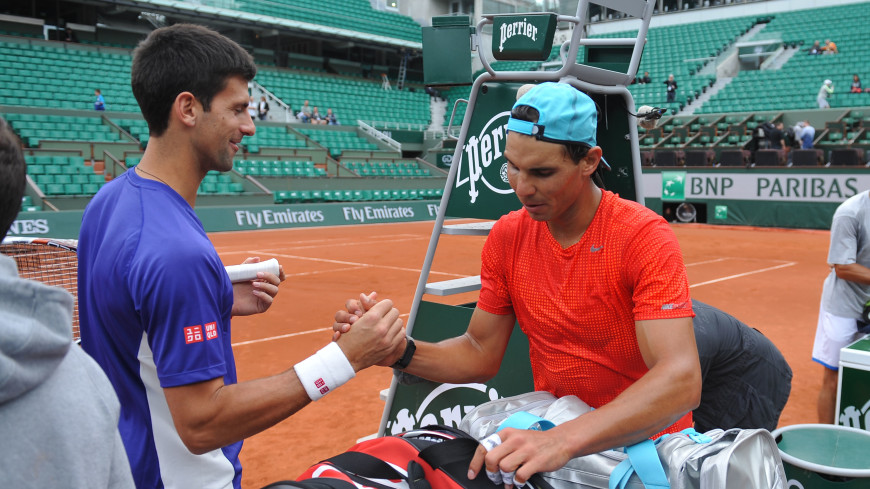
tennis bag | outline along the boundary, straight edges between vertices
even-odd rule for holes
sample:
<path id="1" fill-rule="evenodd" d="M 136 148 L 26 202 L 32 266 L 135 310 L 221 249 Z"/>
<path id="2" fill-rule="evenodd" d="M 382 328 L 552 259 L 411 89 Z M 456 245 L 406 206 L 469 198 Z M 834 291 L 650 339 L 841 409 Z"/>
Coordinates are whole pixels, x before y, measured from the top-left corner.
<path id="1" fill-rule="evenodd" d="M 294 481 L 285 481 L 266 486 L 273 489 L 286 488 L 313 489 L 503 489 L 502 485 L 493 484 L 482 470 L 474 480 L 467 478 L 468 467 L 479 443 L 468 434 L 454 428 L 440 425 L 434 425 L 393 436 L 386 436 L 360 442 L 345 452 L 313 465 Z M 552 489 L 539 475 L 530 481 L 533 489 Z"/>
<path id="2" fill-rule="evenodd" d="M 666 489 L 785 489 L 786 479 L 778 448 L 772 435 L 767 430 L 715 429 L 703 434 L 690 429 L 677 434 L 665 435 L 654 441 L 647 440 L 620 450 L 609 450 L 570 460 L 562 469 L 541 474 L 545 480 L 556 489 L 638 489 L 647 488 Z M 544 429 L 573 419 L 591 410 L 589 406 L 574 396 L 558 398 L 547 392 L 533 392 L 485 403 L 470 411 L 461 421 L 460 428 L 477 439 L 482 439 L 503 427 Z"/>

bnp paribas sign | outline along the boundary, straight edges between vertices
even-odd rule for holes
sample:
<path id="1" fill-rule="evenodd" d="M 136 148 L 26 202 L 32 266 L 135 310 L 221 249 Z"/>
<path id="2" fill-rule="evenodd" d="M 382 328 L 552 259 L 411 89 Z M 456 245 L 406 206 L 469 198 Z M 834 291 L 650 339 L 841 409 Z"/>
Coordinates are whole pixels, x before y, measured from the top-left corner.
<path id="1" fill-rule="evenodd" d="M 495 60 L 517 60 L 544 61 L 549 57 L 556 28 L 556 14 L 550 13 L 539 13 L 535 14 L 494 15 L 493 20 L 492 53 Z"/>

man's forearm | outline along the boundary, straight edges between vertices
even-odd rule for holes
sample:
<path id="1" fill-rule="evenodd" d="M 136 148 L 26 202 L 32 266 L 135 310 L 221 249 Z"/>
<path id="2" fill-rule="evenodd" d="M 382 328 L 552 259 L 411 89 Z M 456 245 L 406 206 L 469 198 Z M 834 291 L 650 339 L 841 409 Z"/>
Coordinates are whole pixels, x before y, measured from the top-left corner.
<path id="1" fill-rule="evenodd" d="M 629 445 L 650 437 L 671 425 L 686 413 L 695 408 L 700 398 L 701 385 L 699 368 L 686 367 L 673 369 L 663 366 L 659 369 L 654 368 L 609 403 L 581 416 L 565 426 L 571 428 L 566 433 L 575 456 L 581 456 L 613 448 Z"/>
<path id="2" fill-rule="evenodd" d="M 427 379 L 431 381 L 443 383 L 461 383 L 484 382 L 493 377 L 498 370 L 501 359 L 487 360 L 480 346 L 469 335 L 465 334 L 436 343 L 416 342 L 417 349 L 408 367 L 404 369 L 406 373 Z"/>
<path id="3" fill-rule="evenodd" d="M 858 283 L 864 285 L 870 285 L 870 269 L 857 263 L 847 264 L 848 265 L 836 264 L 833 267 L 838 278 L 848 281 Z"/>
<path id="4" fill-rule="evenodd" d="M 164 389 L 176 427 L 182 440 L 192 453 L 201 454 L 237 442 L 271 427 L 304 407 L 311 402 L 306 392 L 299 381 L 293 368 L 283 373 L 270 377 L 224 386 L 221 378 L 198 384 Z"/>

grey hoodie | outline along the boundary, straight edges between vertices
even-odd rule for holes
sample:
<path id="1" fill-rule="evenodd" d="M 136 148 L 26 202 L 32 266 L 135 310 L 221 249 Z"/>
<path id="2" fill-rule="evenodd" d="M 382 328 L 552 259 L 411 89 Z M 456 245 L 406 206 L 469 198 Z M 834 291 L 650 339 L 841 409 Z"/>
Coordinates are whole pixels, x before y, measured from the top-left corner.
<path id="1" fill-rule="evenodd" d="M 134 488 L 127 457 L 117 428 L 120 410 L 119 401 L 110 383 L 96 362 L 71 341 L 72 296 L 62 289 L 18 278 L 15 260 L 0 254 L 0 486 L 12 488 L 40 488 L 53 487 L 76 488 Z"/>

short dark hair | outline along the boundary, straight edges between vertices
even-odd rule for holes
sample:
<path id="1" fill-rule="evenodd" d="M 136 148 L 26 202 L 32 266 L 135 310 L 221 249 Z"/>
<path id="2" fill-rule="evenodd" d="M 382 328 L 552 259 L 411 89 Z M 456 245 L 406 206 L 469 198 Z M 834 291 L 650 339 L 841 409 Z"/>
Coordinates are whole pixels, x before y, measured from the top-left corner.
<path id="1" fill-rule="evenodd" d="M 154 30 L 134 49 L 131 73 L 132 90 L 147 123 L 152 136 L 161 136 L 167 128 L 170 110 L 178 94 L 187 91 L 193 94 L 206 111 L 210 111 L 210 105 L 215 95 L 226 87 L 227 78 L 238 75 L 249 82 L 256 74 L 256 68 L 252 56 L 234 41 L 206 27 L 190 24 L 177 24 Z"/>
<path id="2" fill-rule="evenodd" d="M 591 147 L 584 143 L 578 142 L 554 143 L 560 144 L 565 148 L 566 155 L 577 165 L 587 154 Z M 537 109 L 527 105 L 518 105 L 511 112 L 511 117 L 520 120 L 537 123 L 540 115 Z"/>
<path id="3" fill-rule="evenodd" d="M 26 164 L 22 154 L 20 141 L 4 119 L 0 117 L 0 239 L 6 236 L 8 231 L 20 210 L 26 182 Z"/>

